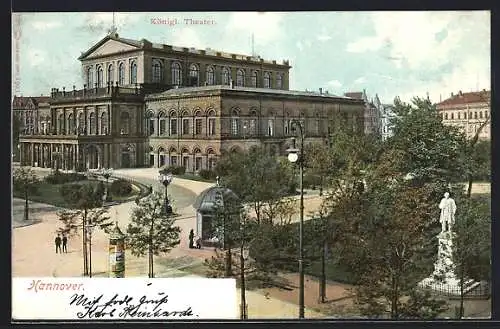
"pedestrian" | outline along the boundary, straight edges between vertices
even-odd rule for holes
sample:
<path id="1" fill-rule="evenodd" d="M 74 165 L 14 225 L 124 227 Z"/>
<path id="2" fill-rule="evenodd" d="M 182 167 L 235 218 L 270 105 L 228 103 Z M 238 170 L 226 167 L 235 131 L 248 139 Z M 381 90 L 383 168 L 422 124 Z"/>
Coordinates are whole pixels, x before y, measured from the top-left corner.
<path id="1" fill-rule="evenodd" d="M 196 247 L 197 249 L 201 249 L 201 238 L 202 237 L 198 236 L 196 238 Z"/>
<path id="2" fill-rule="evenodd" d="M 68 240 L 66 235 L 63 235 L 62 242 L 62 251 L 65 253 L 67 253 L 67 244 Z"/>
<path id="3" fill-rule="evenodd" d="M 189 248 L 194 248 L 194 231 L 192 228 L 189 234 Z"/>
<path id="4" fill-rule="evenodd" d="M 61 253 L 61 238 L 59 234 L 58 234 L 56 238 L 55 239 L 56 253 Z"/>

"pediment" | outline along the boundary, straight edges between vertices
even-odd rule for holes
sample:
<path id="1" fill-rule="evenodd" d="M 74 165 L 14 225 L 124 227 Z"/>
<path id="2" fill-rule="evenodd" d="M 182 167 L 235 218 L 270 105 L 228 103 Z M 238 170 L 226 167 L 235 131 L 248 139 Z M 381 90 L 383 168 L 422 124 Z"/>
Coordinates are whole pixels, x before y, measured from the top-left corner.
<path id="1" fill-rule="evenodd" d="M 91 48 L 88 52 L 83 55 L 81 59 L 87 59 L 120 53 L 121 52 L 135 50 L 140 48 L 127 44 L 118 40 L 108 39 L 103 44 L 94 46 L 96 48 L 94 49 Z"/>

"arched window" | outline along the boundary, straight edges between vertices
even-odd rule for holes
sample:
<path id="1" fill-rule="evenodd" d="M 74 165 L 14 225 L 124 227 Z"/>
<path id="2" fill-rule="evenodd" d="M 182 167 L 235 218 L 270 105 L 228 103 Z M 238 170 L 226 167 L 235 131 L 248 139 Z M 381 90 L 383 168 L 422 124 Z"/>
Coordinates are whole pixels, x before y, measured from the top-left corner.
<path id="1" fill-rule="evenodd" d="M 251 77 L 251 87 L 257 87 L 257 83 L 258 79 L 257 78 L 258 74 L 257 71 L 253 71 Z"/>
<path id="2" fill-rule="evenodd" d="M 171 71 L 172 81 L 172 85 L 176 85 L 177 86 L 181 85 L 182 81 L 182 72 L 180 64 L 176 62 L 172 63 Z"/>
<path id="3" fill-rule="evenodd" d="M 278 73 L 276 75 L 276 87 L 277 89 L 281 89 L 282 87 L 282 74 Z"/>
<path id="4" fill-rule="evenodd" d="M 93 111 L 90 115 L 90 127 L 89 134 L 91 135 L 96 134 L 97 127 L 96 116 L 94 112 Z"/>
<path id="5" fill-rule="evenodd" d="M 107 82 L 112 83 L 113 83 L 114 79 L 114 75 L 113 64 L 109 64 L 107 70 Z"/>
<path id="6" fill-rule="evenodd" d="M 87 70 L 87 84 L 88 88 L 92 88 L 93 86 L 93 72 L 92 67 L 89 67 Z"/>
<path id="7" fill-rule="evenodd" d="M 103 135 L 107 135 L 108 133 L 108 116 L 107 112 L 103 112 L 101 115 L 100 124 L 100 134 Z"/>
<path id="8" fill-rule="evenodd" d="M 236 86 L 238 86 L 243 87 L 245 84 L 245 74 L 243 70 L 241 69 L 240 68 L 237 72 L 236 82 Z"/>
<path id="9" fill-rule="evenodd" d="M 127 112 L 122 112 L 120 116 L 120 134 L 123 135 L 127 135 L 129 134 L 130 118 L 129 113 Z"/>
<path id="10" fill-rule="evenodd" d="M 215 111 L 211 110 L 208 113 L 208 119 L 207 126 L 208 124 L 207 131 L 207 135 L 212 136 L 216 134 L 216 117 L 215 119 L 216 114 Z"/>
<path id="11" fill-rule="evenodd" d="M 224 67 L 222 70 L 222 84 L 225 85 L 229 85 L 230 83 L 230 72 L 228 68 Z"/>
<path id="12" fill-rule="evenodd" d="M 237 109 L 233 109 L 232 111 L 231 122 L 231 135 L 238 135 L 239 133 L 239 112 Z"/>
<path id="13" fill-rule="evenodd" d="M 254 110 L 253 109 L 250 113 L 251 119 L 250 117 L 249 126 L 249 134 L 252 135 L 252 136 L 257 134 L 257 126 L 258 116 L 256 111 Z"/>
<path id="14" fill-rule="evenodd" d="M 125 69 L 124 64 L 123 62 L 119 64 L 119 74 L 118 81 L 119 85 L 124 85 L 125 83 Z"/>
<path id="15" fill-rule="evenodd" d="M 84 134 L 85 132 L 85 117 L 83 113 L 79 113 L 78 118 L 78 131 L 80 134 Z"/>
<path id="16" fill-rule="evenodd" d="M 146 119 L 146 134 L 147 136 L 151 136 L 154 134 L 155 130 L 155 122 L 154 113 L 151 111 L 150 110 L 147 114 Z"/>
<path id="17" fill-rule="evenodd" d="M 271 78 L 269 72 L 265 72 L 264 75 L 264 88 L 270 88 L 271 86 Z"/>
<path id="18" fill-rule="evenodd" d="M 102 66 L 99 66 L 97 69 L 97 83 L 99 88 L 101 88 L 103 85 L 103 70 Z"/>
<path id="19" fill-rule="evenodd" d="M 195 64 L 191 64 L 189 70 L 189 79 L 190 77 L 189 85 L 192 86 L 198 86 L 199 84 L 199 69 L 197 65 Z"/>
<path id="20" fill-rule="evenodd" d="M 74 117 L 72 113 L 71 112 L 68 116 L 67 121 L 67 133 L 69 134 L 73 134 L 75 133 L 74 124 Z"/>
<path id="21" fill-rule="evenodd" d="M 166 117 L 164 112 L 160 112 L 160 113 L 158 116 L 158 126 L 159 135 L 165 135 L 166 133 Z"/>
<path id="22" fill-rule="evenodd" d="M 214 68 L 212 66 L 208 66 L 206 72 L 206 79 L 207 85 L 214 85 L 215 83 L 215 79 Z"/>
<path id="23" fill-rule="evenodd" d="M 133 84 L 137 83 L 137 65 L 135 60 L 131 62 L 130 67 L 130 83 Z"/>
<path id="24" fill-rule="evenodd" d="M 156 59 L 155 58 L 152 62 L 152 79 L 153 83 L 161 83 L 163 80 L 162 68 L 162 64 L 160 60 Z"/>

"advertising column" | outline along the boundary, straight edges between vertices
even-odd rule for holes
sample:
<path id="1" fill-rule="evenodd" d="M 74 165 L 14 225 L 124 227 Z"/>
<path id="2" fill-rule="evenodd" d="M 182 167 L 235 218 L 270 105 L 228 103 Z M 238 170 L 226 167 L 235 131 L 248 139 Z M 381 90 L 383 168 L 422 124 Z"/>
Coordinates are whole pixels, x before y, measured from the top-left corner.
<path id="1" fill-rule="evenodd" d="M 109 248 L 109 278 L 125 278 L 125 235 L 121 231 L 115 222 L 115 226 L 110 235 Z"/>

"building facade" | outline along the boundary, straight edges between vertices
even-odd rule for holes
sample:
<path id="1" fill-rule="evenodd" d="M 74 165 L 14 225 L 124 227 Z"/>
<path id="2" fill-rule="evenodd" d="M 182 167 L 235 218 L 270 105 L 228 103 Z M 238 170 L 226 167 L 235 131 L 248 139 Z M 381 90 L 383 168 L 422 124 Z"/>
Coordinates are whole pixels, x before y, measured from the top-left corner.
<path id="1" fill-rule="evenodd" d="M 486 90 L 481 91 L 464 93 L 460 91 L 456 94 L 451 93 L 450 97 L 439 103 L 436 106 L 442 117 L 443 123 L 447 125 L 457 126 L 466 134 L 467 138 L 471 138 L 475 136 L 480 126 L 486 124 L 477 136 L 482 140 L 491 140 L 491 126 L 490 121 L 491 105 L 491 92 Z"/>
<path id="2" fill-rule="evenodd" d="M 325 140 L 335 127 L 342 124 L 363 132 L 363 102 L 356 99 L 319 93 L 288 91 L 289 64 L 286 60 L 282 64 L 253 57 L 213 51 L 154 44 L 146 40 L 137 41 L 118 37 L 117 33 L 111 33 L 79 57 L 86 81 L 82 89 L 62 90 L 53 88 L 46 109 L 37 111 L 37 128 L 21 135 L 21 164 L 26 165 L 74 170 L 183 165 L 189 173 L 212 168 L 220 155 L 225 152 L 240 151 L 262 145 L 275 154 L 283 154 L 288 147 L 287 142 L 291 136 L 291 119 L 299 119 L 305 127 L 308 141 Z"/>

